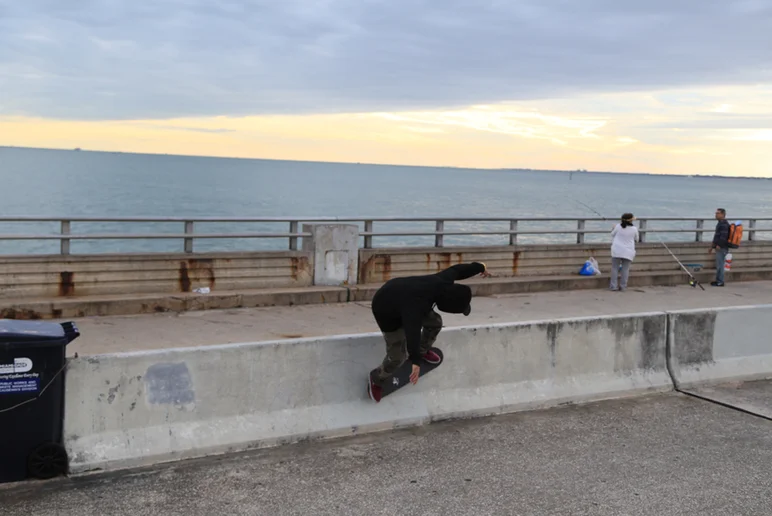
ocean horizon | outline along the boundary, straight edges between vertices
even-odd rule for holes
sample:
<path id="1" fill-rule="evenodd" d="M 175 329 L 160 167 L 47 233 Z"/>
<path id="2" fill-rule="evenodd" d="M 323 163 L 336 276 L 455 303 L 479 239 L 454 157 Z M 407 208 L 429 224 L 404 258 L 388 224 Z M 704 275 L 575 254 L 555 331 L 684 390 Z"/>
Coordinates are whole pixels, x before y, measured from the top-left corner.
<path id="1" fill-rule="evenodd" d="M 716 207 L 727 208 L 728 219 L 772 217 L 772 182 L 765 178 L 625 172 L 445 167 L 192 156 L 101 151 L 0 147 L 0 198 L 4 217 L 36 216 L 63 217 L 319 217 L 492 217 L 511 218 L 556 217 L 618 219 L 622 213 L 631 212 L 638 217 L 684 217 L 705 219 L 708 228 Z M 129 241 L 72 241 L 72 253 L 171 251 L 181 250 L 182 242 L 170 240 L 133 240 Z M 286 249 L 286 240 L 197 240 L 196 251 Z M 73 224 L 73 232 L 181 232 L 178 224 L 156 225 L 104 223 Z M 5 240 L 0 241 L 1 254 L 49 253 L 58 251 L 58 242 Z M 284 224 L 244 224 L 212 223 L 198 227 L 196 231 L 288 231 Z M 1 234 L 59 233 L 56 223 L 0 223 Z M 446 236 L 446 246 L 506 244 L 507 236 Z M 432 237 L 375 238 L 375 245 L 433 245 Z M 572 242 L 574 235 L 530 235 L 518 237 L 521 243 Z M 509 229 L 506 225 L 475 222 L 447 223 L 447 230 Z M 433 229 L 433 224 L 376 223 L 376 231 Z M 570 228 L 572 224 L 532 226 L 521 225 L 520 229 Z M 688 235 L 660 234 L 663 241 L 684 240 Z M 588 224 L 588 229 L 610 229 L 608 221 Z M 588 235 L 588 242 L 607 242 L 607 235 Z M 662 223 L 649 228 L 685 227 Z M 772 227 L 761 221 L 757 228 Z M 763 232 L 757 238 L 769 238 Z"/>
<path id="2" fill-rule="evenodd" d="M 323 161 L 233 156 L 221 156 L 198 154 L 157 153 L 124 151 L 117 151 L 86 149 L 77 147 L 72 148 L 34 147 L 0 145 L 0 151 L 6 149 L 38 151 L 98 153 L 120 155 L 132 155 L 152 157 L 161 157 L 196 158 L 226 160 L 240 160 L 266 162 L 284 162 L 314 164 L 379 166 L 388 167 L 401 167 L 439 169 L 454 169 L 474 171 L 530 172 L 561 173 L 616 174 L 650 176 L 680 176 L 714 178 L 761 180 L 772 180 L 772 177 L 713 174 L 681 173 L 673 174 L 638 171 L 615 171 L 593 170 L 578 168 L 573 170 L 519 167 L 465 167 L 449 165 L 420 165 L 397 163 L 360 162 L 336 161 Z"/>

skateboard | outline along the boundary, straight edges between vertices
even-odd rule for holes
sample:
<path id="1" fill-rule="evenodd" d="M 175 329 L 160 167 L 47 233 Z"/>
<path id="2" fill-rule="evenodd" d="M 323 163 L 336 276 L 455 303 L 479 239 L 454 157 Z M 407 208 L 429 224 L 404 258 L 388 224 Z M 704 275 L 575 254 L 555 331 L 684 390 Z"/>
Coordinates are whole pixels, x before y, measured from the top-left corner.
<path id="1" fill-rule="evenodd" d="M 369 375 L 367 390 L 368 396 L 377 403 L 384 397 L 396 391 L 406 385 L 410 384 L 409 378 L 412 371 L 412 364 L 410 360 L 405 360 L 396 370 L 379 385 L 373 382 L 378 368 L 372 369 Z M 440 362 L 436 364 L 431 364 L 424 361 L 420 364 L 419 379 L 439 366 L 444 362 L 444 356 L 442 352 L 439 348 L 429 348 L 436 353 L 440 358 Z"/>

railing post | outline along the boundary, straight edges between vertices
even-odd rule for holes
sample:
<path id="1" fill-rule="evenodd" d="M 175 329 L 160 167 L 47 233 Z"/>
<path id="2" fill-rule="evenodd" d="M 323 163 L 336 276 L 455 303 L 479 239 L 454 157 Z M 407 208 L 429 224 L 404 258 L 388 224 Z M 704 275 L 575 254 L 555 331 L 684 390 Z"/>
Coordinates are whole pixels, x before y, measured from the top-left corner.
<path id="1" fill-rule="evenodd" d="M 517 242 L 517 234 L 516 234 L 518 226 L 518 221 L 516 220 L 510 220 L 510 226 L 509 245 L 511 246 L 515 246 Z"/>
<path id="2" fill-rule="evenodd" d="M 584 237 L 585 221 L 584 219 L 579 219 L 577 225 L 577 244 L 583 244 L 585 239 Z"/>
<path id="3" fill-rule="evenodd" d="M 298 236 L 289 236 L 289 250 L 294 251 L 298 250 Z M 292 234 L 298 234 L 299 223 L 298 221 L 290 221 L 289 232 Z"/>
<path id="4" fill-rule="evenodd" d="M 353 286 L 357 284 L 359 277 L 359 246 L 361 231 L 358 223 L 349 224 L 333 223 L 303 223 L 302 232 L 310 236 L 303 237 L 302 247 L 304 251 L 311 253 L 312 257 L 309 264 L 301 261 L 298 266 L 311 273 L 313 280 L 313 285 L 334 286 Z M 368 273 L 367 269 L 363 271 L 364 275 Z"/>
<path id="5" fill-rule="evenodd" d="M 750 219 L 749 221 L 749 225 L 748 240 L 752 242 L 755 238 L 755 232 L 754 230 L 756 226 L 756 220 L 754 219 Z"/>
<path id="6" fill-rule="evenodd" d="M 696 229 L 698 230 L 695 234 L 696 238 L 695 242 L 702 242 L 703 240 L 703 234 L 701 230 L 703 229 L 704 225 L 704 221 L 700 219 L 701 220 L 697 220 L 696 225 Z"/>
<path id="7" fill-rule="evenodd" d="M 443 247 L 444 220 L 436 220 L 436 226 L 435 230 L 438 234 L 435 235 L 435 247 Z"/>
<path id="8" fill-rule="evenodd" d="M 639 219 L 639 242 L 643 243 L 643 242 L 647 241 L 645 239 L 647 223 L 646 219 Z"/>
<path id="9" fill-rule="evenodd" d="M 184 240 L 184 253 L 193 253 L 193 237 L 186 237 Z M 194 221 L 185 221 L 184 233 L 187 235 L 192 235 L 194 231 Z"/>
<path id="10" fill-rule="evenodd" d="M 60 253 L 63 255 L 70 255 L 70 239 L 60 239 Z M 67 220 L 61 220 L 61 230 L 60 232 L 63 236 L 71 234 L 71 222 Z"/>
<path id="11" fill-rule="evenodd" d="M 372 233 L 373 229 L 373 220 L 365 220 L 364 225 L 364 231 L 367 233 Z M 364 240 L 364 249 L 372 249 L 372 235 L 365 235 Z"/>

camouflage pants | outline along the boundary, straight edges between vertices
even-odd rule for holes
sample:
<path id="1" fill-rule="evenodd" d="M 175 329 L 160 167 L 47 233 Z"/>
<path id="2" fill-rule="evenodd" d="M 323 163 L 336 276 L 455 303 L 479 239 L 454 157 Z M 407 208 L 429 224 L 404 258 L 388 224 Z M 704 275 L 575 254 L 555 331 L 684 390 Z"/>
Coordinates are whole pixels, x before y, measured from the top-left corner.
<path id="1" fill-rule="evenodd" d="M 377 381 L 383 380 L 396 370 L 408 357 L 407 344 L 404 329 L 401 328 L 395 331 L 383 333 L 386 344 L 386 356 L 377 371 Z M 422 319 L 422 328 L 420 346 L 420 351 L 423 355 L 430 349 L 436 340 L 442 328 L 443 322 L 441 316 L 432 310 Z"/>

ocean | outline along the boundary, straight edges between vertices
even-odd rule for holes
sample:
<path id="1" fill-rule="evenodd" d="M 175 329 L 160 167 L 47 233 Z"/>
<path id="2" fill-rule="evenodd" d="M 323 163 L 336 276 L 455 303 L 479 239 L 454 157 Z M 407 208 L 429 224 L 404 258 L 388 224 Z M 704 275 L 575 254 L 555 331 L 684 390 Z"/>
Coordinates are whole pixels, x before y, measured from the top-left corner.
<path id="1" fill-rule="evenodd" d="M 385 216 L 426 217 L 496 217 L 509 218 L 556 217 L 597 218 L 588 207 L 611 219 L 628 211 L 639 217 L 704 217 L 708 229 L 716 207 L 726 208 L 729 220 L 739 217 L 772 217 L 772 180 L 555 171 L 497 170 L 217 158 L 0 147 L 0 204 L 4 217 L 29 216 L 73 217 L 78 216 L 269 217 L 312 217 L 327 216 L 363 218 Z M 72 253 L 174 251 L 183 249 L 180 240 L 132 240 L 124 241 L 72 241 Z M 72 232 L 183 232 L 179 224 L 149 224 L 73 223 Z M 196 251 L 287 249 L 287 240 L 216 240 L 196 241 Z M 58 253 L 58 241 L 0 241 L 1 254 Z M 285 224 L 198 224 L 195 231 L 289 231 Z M 59 233 L 55 223 L 1 223 L 0 234 L 33 233 Z M 507 244 L 507 236 L 445 237 L 445 245 Z M 433 245 L 433 237 L 376 237 L 375 246 Z M 518 238 L 521 243 L 572 242 L 574 235 L 525 235 Z M 446 230 L 508 229 L 508 224 L 474 223 L 446 223 Z M 433 230 L 433 223 L 411 224 L 377 223 L 375 230 Z M 520 223 L 520 229 L 574 228 L 574 222 L 546 225 Z M 649 228 L 693 227 L 694 222 L 673 224 L 651 222 Z M 693 239 L 693 235 L 659 234 L 664 241 Z M 611 229 L 612 222 L 588 223 L 588 229 Z M 588 235 L 588 241 L 601 242 L 609 240 L 607 235 Z M 758 239 L 771 239 L 772 233 L 760 233 Z M 772 228 L 769 222 L 760 222 L 758 228 Z"/>

